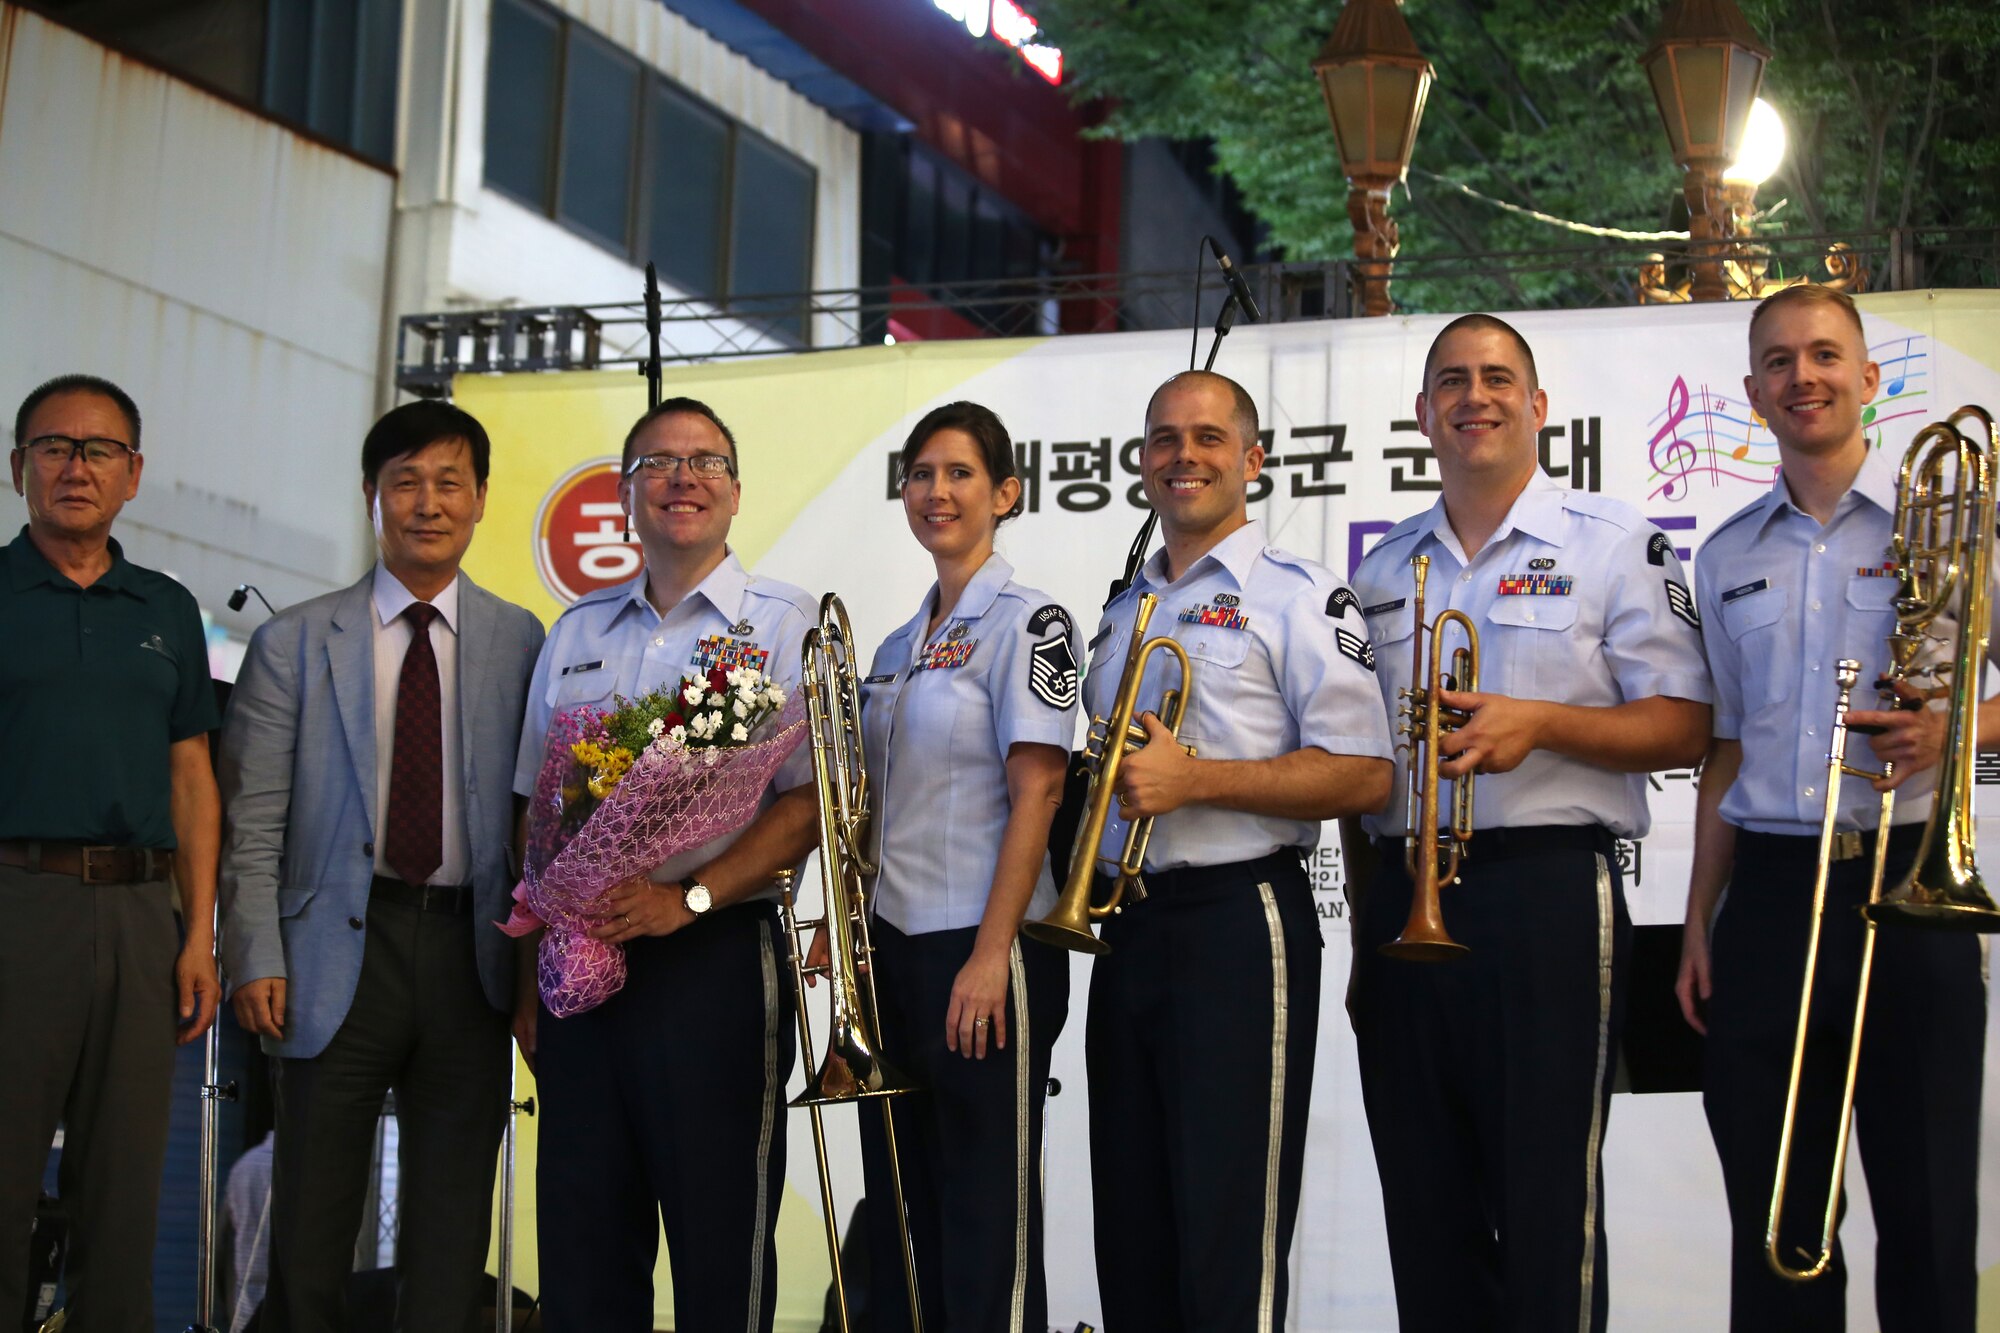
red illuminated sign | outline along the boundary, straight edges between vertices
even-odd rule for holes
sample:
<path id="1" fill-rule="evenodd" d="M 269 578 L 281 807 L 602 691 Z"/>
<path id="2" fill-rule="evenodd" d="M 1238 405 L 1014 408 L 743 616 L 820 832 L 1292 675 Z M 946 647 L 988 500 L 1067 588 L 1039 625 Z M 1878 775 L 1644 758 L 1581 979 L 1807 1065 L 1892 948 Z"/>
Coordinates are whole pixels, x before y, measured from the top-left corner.
<path id="1" fill-rule="evenodd" d="M 1039 32 L 1039 24 L 1013 0 L 932 0 L 936 8 L 963 24 L 974 38 L 989 36 L 1014 49 L 1027 64 L 1051 84 L 1060 85 L 1062 75 L 1062 54 L 1059 49 L 1034 41 Z"/>
<path id="2" fill-rule="evenodd" d="M 584 464 L 559 477 L 543 500 L 534 525 L 537 571 L 548 590 L 566 605 L 589 592 L 631 579 L 644 564 L 640 545 L 624 542 L 625 516 L 617 495 L 617 461 L 605 458 Z"/>

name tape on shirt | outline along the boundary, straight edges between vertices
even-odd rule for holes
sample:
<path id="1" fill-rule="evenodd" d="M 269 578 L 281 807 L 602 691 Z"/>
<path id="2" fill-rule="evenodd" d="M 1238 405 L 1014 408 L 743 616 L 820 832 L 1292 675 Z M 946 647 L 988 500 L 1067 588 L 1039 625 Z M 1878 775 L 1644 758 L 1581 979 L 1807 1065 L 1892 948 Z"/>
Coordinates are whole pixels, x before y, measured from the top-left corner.
<path id="1" fill-rule="evenodd" d="M 1402 609 L 1407 603 L 1407 599 L 1401 597 L 1374 604 L 1363 608 L 1363 615 L 1370 617 L 1391 612 Z"/>
<path id="2" fill-rule="evenodd" d="M 725 672 L 745 668 L 763 672 L 769 659 L 769 652 L 758 647 L 755 643 L 726 635 L 719 634 L 708 636 L 698 641 L 689 664 L 702 674 L 718 668 Z"/>
<path id="3" fill-rule="evenodd" d="M 598 670 L 603 668 L 604 664 L 603 659 L 569 665 L 563 668 L 560 675 L 565 676 L 576 673 L 580 673 Z"/>
<path id="4" fill-rule="evenodd" d="M 1770 586 L 1768 578 L 1761 578 L 1725 591 L 1721 594 L 1720 599 L 1725 604 L 1756 592 L 1767 590 Z"/>
<path id="5" fill-rule="evenodd" d="M 1699 617 L 1693 597 L 1685 585 L 1673 579 L 1663 579 L 1670 609 L 1674 615 L 1696 630 L 1701 628 Z"/>
<path id="6" fill-rule="evenodd" d="M 1376 670 L 1376 658 L 1372 643 L 1366 636 L 1356 634 L 1344 628 L 1336 627 L 1336 638 L 1338 649 L 1342 654 L 1372 672 Z"/>
<path id="7" fill-rule="evenodd" d="M 865 677 L 861 684 L 865 685 L 873 685 L 893 682 L 896 678 L 893 672 Z"/>
<path id="8" fill-rule="evenodd" d="M 1326 603 L 1325 614 L 1331 618 L 1344 619 L 1346 612 L 1350 609 L 1361 611 L 1357 597 L 1349 588 L 1343 587 L 1334 590 Z"/>
<path id="9" fill-rule="evenodd" d="M 1544 573 L 1500 575 L 1498 593 L 1503 596 L 1532 595 L 1571 596 L 1573 585 L 1573 576 Z"/>

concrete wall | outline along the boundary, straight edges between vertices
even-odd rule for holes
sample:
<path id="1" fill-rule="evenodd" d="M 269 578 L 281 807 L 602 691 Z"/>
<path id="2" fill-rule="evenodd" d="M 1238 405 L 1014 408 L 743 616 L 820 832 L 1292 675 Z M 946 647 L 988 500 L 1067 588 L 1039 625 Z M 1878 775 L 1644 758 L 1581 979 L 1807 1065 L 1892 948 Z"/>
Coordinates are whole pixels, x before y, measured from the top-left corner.
<path id="1" fill-rule="evenodd" d="M 0 393 L 10 414 L 31 387 L 60 372 L 89 371 L 119 382 L 137 399 L 145 421 L 143 487 L 115 529 L 131 559 L 175 573 L 221 621 L 244 633 L 264 617 L 260 607 L 235 618 L 223 606 L 237 582 L 255 582 L 280 606 L 352 581 L 374 554 L 358 498 L 358 444 L 375 412 L 393 177 L 11 5 L 0 4 Z M 4 530 L 26 520 L 17 506 Z"/>

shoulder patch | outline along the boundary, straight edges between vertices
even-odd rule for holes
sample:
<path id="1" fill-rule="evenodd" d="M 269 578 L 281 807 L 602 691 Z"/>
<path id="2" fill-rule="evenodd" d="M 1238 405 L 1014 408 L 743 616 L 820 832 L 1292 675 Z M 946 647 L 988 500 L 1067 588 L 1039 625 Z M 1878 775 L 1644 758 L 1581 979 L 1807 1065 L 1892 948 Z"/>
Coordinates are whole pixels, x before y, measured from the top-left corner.
<path id="1" fill-rule="evenodd" d="M 1033 613 L 1029 618 L 1027 624 L 1027 631 L 1031 636 L 1040 637 L 1052 626 L 1059 626 L 1065 637 L 1073 632 L 1073 626 L 1067 610 L 1059 604 L 1048 604 Z"/>
<path id="2" fill-rule="evenodd" d="M 1080 698 L 1078 665 L 1071 647 L 1070 635 L 1065 622 L 1065 629 L 1037 643 L 1031 648 L 1028 680 L 1030 691 L 1036 698 L 1051 708 L 1061 710 L 1073 707 Z"/>
<path id="3" fill-rule="evenodd" d="M 1673 549 L 1671 541 L 1664 532 L 1655 532 L 1649 540 L 1647 551 L 1649 563 L 1654 566 L 1663 566 L 1667 555 L 1671 554 Z"/>
<path id="4" fill-rule="evenodd" d="M 1685 585 L 1675 579 L 1663 579 L 1670 611 L 1677 617 L 1699 632 L 1701 625 L 1694 600 Z"/>
<path id="5" fill-rule="evenodd" d="M 1336 641 L 1340 653 L 1372 672 L 1376 670 L 1376 659 L 1372 643 L 1365 635 L 1357 634 L 1344 628 L 1336 628 Z"/>
<path id="6" fill-rule="evenodd" d="M 1335 589 L 1328 599 L 1325 608 L 1325 614 L 1332 618 L 1343 619 L 1349 609 L 1360 611 L 1358 599 L 1350 588 L 1344 586 Z"/>

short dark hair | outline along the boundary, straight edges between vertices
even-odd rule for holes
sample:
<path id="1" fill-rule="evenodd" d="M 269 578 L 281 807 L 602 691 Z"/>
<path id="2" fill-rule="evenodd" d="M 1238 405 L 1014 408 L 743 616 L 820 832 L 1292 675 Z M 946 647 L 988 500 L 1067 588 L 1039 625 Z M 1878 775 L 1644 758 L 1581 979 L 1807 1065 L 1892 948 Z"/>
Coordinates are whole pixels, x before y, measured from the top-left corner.
<path id="1" fill-rule="evenodd" d="M 1246 448 L 1259 442 L 1260 426 L 1258 410 L 1253 399 L 1242 385 L 1227 376 L 1209 370 L 1190 370 L 1175 374 L 1160 385 L 1149 399 L 1146 411 L 1146 421 L 1149 434 L 1152 409 L 1160 395 L 1169 389 L 1186 383 L 1207 381 L 1222 384 L 1231 393 L 1233 405 L 1232 416 Z"/>
<path id="2" fill-rule="evenodd" d="M 1008 429 L 991 409 L 973 402 L 960 400 L 934 408 L 918 421 L 908 436 L 899 457 L 899 477 L 904 480 L 931 438 L 942 430 L 959 430 L 971 437 L 978 447 L 983 462 L 995 486 L 1018 475 L 1014 449 Z M 1004 522 L 1023 512 L 1023 497 L 1018 497 L 1013 507 L 996 521 Z"/>
<path id="3" fill-rule="evenodd" d="M 1813 283 L 1803 283 L 1775 292 L 1759 301 L 1752 311 L 1748 336 L 1753 343 L 1757 325 L 1770 311 L 1791 306 L 1828 306 L 1840 310 L 1851 323 L 1865 350 L 1866 340 L 1858 307 L 1847 292 Z"/>
<path id="4" fill-rule="evenodd" d="M 637 439 L 647 426 L 660 419 L 674 414 L 691 414 L 705 419 L 715 426 L 722 435 L 729 448 L 732 478 L 741 474 L 735 437 L 730 429 L 709 405 L 691 397 L 682 396 L 664 399 L 659 405 L 650 409 L 635 422 L 626 436 L 621 453 L 620 473 L 621 477 L 630 471 L 633 459 L 633 448 Z"/>
<path id="5" fill-rule="evenodd" d="M 452 404 L 438 400 L 417 400 L 391 409 L 372 426 L 365 439 L 360 460 L 365 484 L 374 485 L 382 468 L 392 460 L 421 450 L 436 442 L 463 439 L 472 452 L 475 479 L 482 488 L 487 482 L 490 468 L 490 441 L 484 428 L 474 416 Z"/>
<path id="6" fill-rule="evenodd" d="M 87 393 L 99 395 L 112 401 L 127 421 L 131 437 L 127 442 L 135 452 L 140 448 L 141 424 L 140 412 L 131 396 L 119 386 L 104 378 L 84 373 L 69 373 L 51 378 L 31 391 L 20 405 L 15 421 L 14 442 L 16 447 L 25 447 L 28 419 L 40 405 L 51 398 L 70 393 Z"/>
<path id="7" fill-rule="evenodd" d="M 1455 318 L 1438 333 L 1426 354 L 1423 376 L 1423 390 L 1428 393 L 1432 370 L 1438 347 L 1452 333 L 1463 330 L 1490 330 L 1499 332 L 1511 339 L 1522 355 L 1525 362 L 1530 391 L 1539 388 L 1538 371 L 1532 349 L 1518 330 L 1504 320 L 1487 313 L 1472 313 Z"/>

